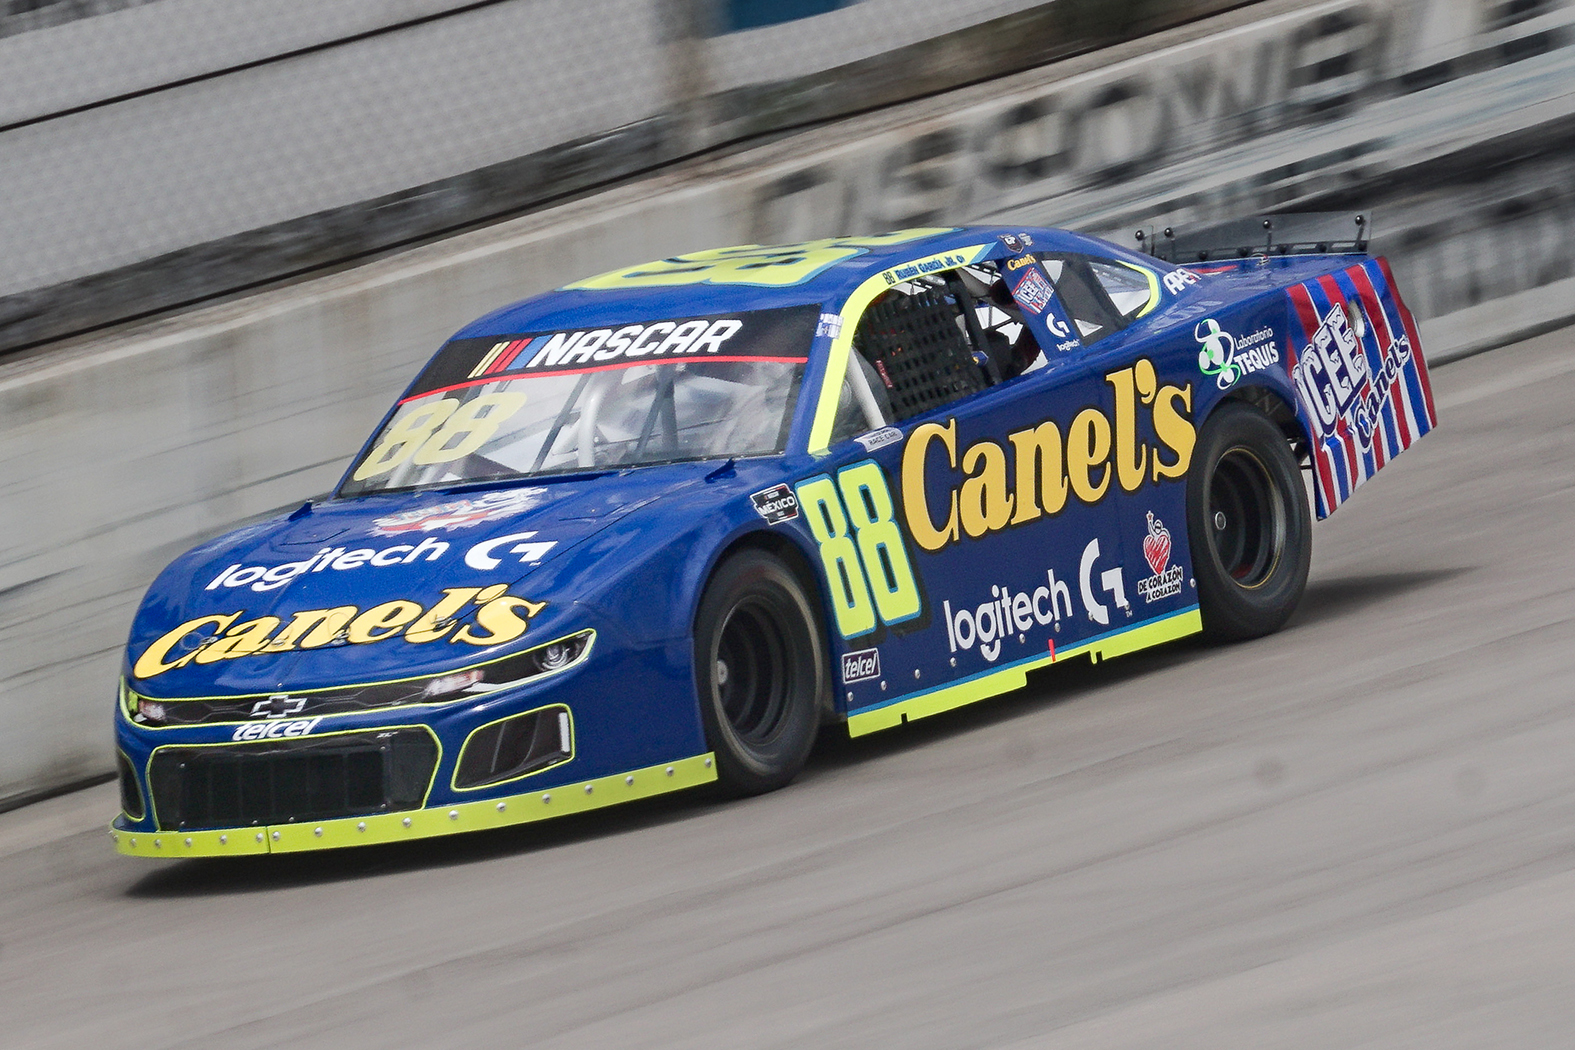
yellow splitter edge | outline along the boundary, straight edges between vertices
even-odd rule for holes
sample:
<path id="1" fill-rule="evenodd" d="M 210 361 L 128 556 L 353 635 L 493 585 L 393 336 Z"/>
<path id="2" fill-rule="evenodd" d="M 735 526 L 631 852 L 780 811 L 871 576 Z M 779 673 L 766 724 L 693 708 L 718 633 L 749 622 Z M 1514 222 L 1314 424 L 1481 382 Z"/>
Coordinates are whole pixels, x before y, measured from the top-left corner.
<path id="1" fill-rule="evenodd" d="M 591 810 L 712 782 L 716 777 L 713 755 L 709 753 L 554 789 L 436 808 L 264 827 L 194 831 L 132 832 L 111 828 L 118 852 L 128 855 L 159 858 L 229 856 L 304 851 L 393 842 L 515 825 Z"/>

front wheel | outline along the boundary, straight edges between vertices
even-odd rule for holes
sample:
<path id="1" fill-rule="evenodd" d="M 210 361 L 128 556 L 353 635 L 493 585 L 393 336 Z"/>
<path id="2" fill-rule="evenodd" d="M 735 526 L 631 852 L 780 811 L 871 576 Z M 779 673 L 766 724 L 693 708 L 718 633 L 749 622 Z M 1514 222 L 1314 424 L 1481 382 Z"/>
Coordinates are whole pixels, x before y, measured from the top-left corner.
<path id="1" fill-rule="evenodd" d="M 1201 431 L 1187 483 L 1188 530 L 1205 634 L 1216 640 L 1237 640 L 1262 636 L 1278 630 L 1294 611 L 1305 589 L 1311 557 L 1311 520 L 1300 470 L 1283 434 L 1266 416 L 1244 403 L 1232 402 L 1220 406 Z"/>
<path id="2" fill-rule="evenodd" d="M 747 550 L 730 557 L 716 570 L 703 595 L 695 625 L 696 683 L 707 741 L 716 757 L 718 780 L 723 792 L 735 795 L 757 794 L 784 786 L 800 771 L 815 740 L 821 698 L 828 686 L 823 644 L 813 610 L 794 574 L 779 559 L 760 551 Z"/>

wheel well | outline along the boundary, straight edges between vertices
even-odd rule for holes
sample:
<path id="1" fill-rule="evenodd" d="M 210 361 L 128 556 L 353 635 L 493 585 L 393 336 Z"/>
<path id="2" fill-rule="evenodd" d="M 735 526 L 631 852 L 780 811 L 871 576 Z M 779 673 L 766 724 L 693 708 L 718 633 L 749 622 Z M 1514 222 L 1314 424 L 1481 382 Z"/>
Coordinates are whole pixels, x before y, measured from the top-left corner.
<path id="1" fill-rule="evenodd" d="M 789 539 L 778 533 L 758 529 L 745 534 L 735 540 L 719 554 L 713 566 L 713 571 L 730 557 L 745 549 L 760 550 L 777 558 L 789 568 L 809 599 L 821 637 L 829 641 L 824 611 L 827 599 L 821 580 L 804 552 Z M 824 725 L 839 720 L 834 701 L 837 664 L 833 657 L 831 644 L 826 644 L 828 682 L 830 686 L 821 699 L 821 720 Z"/>
<path id="2" fill-rule="evenodd" d="M 1286 438 L 1299 463 L 1309 462 L 1311 448 L 1309 439 L 1296 415 L 1295 409 L 1280 392 L 1271 388 L 1259 386 L 1244 386 L 1231 391 L 1217 403 L 1216 408 L 1231 401 L 1246 403 L 1257 409 L 1279 428 Z"/>

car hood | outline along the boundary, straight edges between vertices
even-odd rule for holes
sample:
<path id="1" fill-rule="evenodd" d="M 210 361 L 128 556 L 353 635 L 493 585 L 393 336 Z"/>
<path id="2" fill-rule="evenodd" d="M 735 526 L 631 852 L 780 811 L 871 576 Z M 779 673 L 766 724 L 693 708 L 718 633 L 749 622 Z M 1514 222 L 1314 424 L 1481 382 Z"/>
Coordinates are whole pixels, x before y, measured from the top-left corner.
<path id="1" fill-rule="evenodd" d="M 151 587 L 133 624 L 126 655 L 134 687 L 153 696 L 184 697 L 309 688 L 386 679 L 481 662 L 525 646 L 524 635 L 544 642 L 569 603 L 559 596 L 531 589 L 534 579 L 592 537 L 647 503 L 698 482 L 701 471 L 641 471 L 479 491 L 390 495 L 324 503 L 234 531 L 190 552 L 170 566 Z"/>

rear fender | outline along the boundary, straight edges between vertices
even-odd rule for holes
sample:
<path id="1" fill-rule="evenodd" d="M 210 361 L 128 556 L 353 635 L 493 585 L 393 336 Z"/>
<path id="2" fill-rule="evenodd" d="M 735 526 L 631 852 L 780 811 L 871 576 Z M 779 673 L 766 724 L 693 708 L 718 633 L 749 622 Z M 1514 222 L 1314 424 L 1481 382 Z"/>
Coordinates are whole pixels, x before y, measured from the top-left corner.
<path id="1" fill-rule="evenodd" d="M 1436 413 L 1416 323 L 1401 299 L 1386 260 L 1367 258 L 1342 270 L 1294 284 L 1286 289 L 1289 305 L 1287 366 L 1295 386 L 1298 418 L 1310 440 L 1317 517 L 1324 519 L 1353 494 L 1357 488 L 1436 425 Z"/>

